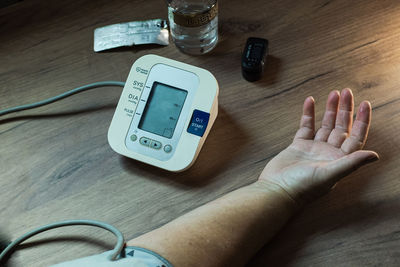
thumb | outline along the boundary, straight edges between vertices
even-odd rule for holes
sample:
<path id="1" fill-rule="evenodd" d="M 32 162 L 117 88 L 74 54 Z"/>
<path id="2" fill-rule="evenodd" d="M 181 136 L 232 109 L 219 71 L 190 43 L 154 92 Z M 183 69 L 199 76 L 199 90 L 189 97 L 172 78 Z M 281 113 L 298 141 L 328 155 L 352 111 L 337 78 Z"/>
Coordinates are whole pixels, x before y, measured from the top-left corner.
<path id="1" fill-rule="evenodd" d="M 333 180 L 334 183 L 338 182 L 339 180 L 353 172 L 362 166 L 367 164 L 378 160 L 379 158 L 378 154 L 373 151 L 359 150 L 334 161 L 327 166 L 328 172 Z"/>

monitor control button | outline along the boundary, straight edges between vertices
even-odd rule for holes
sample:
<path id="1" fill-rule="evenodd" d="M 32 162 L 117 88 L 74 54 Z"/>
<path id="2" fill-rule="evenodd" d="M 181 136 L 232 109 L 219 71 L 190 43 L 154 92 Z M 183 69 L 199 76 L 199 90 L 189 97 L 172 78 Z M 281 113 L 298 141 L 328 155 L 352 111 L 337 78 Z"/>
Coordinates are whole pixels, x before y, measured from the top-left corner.
<path id="1" fill-rule="evenodd" d="M 157 149 L 161 149 L 162 145 L 161 142 L 153 140 L 151 140 L 150 145 L 151 148 L 159 150 Z"/>
<path id="2" fill-rule="evenodd" d="M 141 144 L 145 146 L 149 146 L 151 142 L 151 141 L 150 139 L 145 137 L 141 137 L 139 141 L 140 143 Z"/>
<path id="3" fill-rule="evenodd" d="M 209 113 L 195 109 L 193 112 L 192 116 L 191 121 L 187 130 L 187 132 L 197 136 L 202 137 L 204 134 L 206 130 L 209 121 L 210 115 Z"/>
<path id="4" fill-rule="evenodd" d="M 133 133 L 130 137 L 130 140 L 134 142 L 137 140 L 137 136 L 134 134 Z"/>
<path id="5" fill-rule="evenodd" d="M 170 153 L 172 150 L 172 146 L 170 145 L 166 145 L 164 146 L 164 150 L 166 153 Z"/>

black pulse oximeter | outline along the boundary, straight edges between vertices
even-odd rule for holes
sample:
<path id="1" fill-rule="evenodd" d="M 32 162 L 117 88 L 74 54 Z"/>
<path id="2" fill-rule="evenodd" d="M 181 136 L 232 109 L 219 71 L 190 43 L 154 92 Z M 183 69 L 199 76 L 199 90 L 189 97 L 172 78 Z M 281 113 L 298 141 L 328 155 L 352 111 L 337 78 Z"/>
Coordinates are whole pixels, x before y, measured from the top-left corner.
<path id="1" fill-rule="evenodd" d="M 242 74 L 245 79 L 251 82 L 256 81 L 260 79 L 264 70 L 264 66 L 266 62 L 266 58 L 268 54 L 268 40 L 261 38 L 250 37 L 247 41 L 245 48 L 242 55 Z"/>

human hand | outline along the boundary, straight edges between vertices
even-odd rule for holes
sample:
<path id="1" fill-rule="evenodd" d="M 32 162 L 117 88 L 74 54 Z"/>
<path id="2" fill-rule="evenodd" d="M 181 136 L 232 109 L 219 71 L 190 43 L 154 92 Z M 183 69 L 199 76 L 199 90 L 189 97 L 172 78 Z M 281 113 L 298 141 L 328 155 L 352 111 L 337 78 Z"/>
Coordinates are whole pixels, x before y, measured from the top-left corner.
<path id="1" fill-rule="evenodd" d="M 333 90 L 328 96 L 325 113 L 322 122 L 322 127 L 315 133 L 315 105 L 313 97 L 309 97 L 304 101 L 303 113 L 298 130 L 291 145 L 281 152 L 268 163 L 259 177 L 260 182 L 272 183 L 279 186 L 298 204 L 302 204 L 326 193 L 342 178 L 362 166 L 379 158 L 377 152 L 362 150 L 366 140 L 371 120 L 371 104 L 367 101 L 363 101 L 358 108 L 355 122 L 353 123 L 353 117 L 354 101 L 351 89 L 343 89 L 341 93 Z"/>

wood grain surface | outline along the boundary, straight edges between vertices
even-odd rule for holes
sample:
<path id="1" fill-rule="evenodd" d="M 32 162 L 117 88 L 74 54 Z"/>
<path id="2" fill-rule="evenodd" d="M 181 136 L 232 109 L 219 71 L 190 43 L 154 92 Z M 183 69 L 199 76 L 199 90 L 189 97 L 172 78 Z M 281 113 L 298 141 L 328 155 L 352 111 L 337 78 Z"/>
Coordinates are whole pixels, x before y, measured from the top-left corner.
<path id="1" fill-rule="evenodd" d="M 97 1 L 83 0 L 65 1 L 25 0 L 0 9 L 0 109 L 44 99 L 81 85 L 104 80 L 125 81 L 131 66 L 137 58 L 150 53 L 160 55 L 208 69 L 216 76 L 220 86 L 219 115 L 194 166 L 184 173 L 169 173 L 121 156 L 112 151 L 107 142 L 107 131 L 122 88 L 112 87 L 95 89 L 37 109 L 0 117 L 0 230 L 13 239 L 33 228 L 52 222 L 67 219 L 95 219 L 114 224 L 129 239 L 155 228 L 198 206 L 255 180 L 267 162 L 289 144 L 296 130 L 304 98 L 312 94 L 316 100 L 319 126 L 327 95 L 331 89 L 353 88 L 356 105 L 367 98 L 373 105 L 373 120 L 366 148 L 377 151 L 382 158 L 379 162 L 363 168 L 341 181 L 331 193 L 306 207 L 303 212 L 294 217 L 275 239 L 256 256 L 248 266 L 399 266 L 400 262 L 400 84 L 400 2 L 396 0 L 255 0 L 251 1 L 221 0 L 219 4 L 219 21 L 220 41 L 215 50 L 204 56 L 191 56 L 180 53 L 172 43 L 167 47 L 141 46 L 98 53 L 93 53 L 93 33 L 95 28 L 115 23 L 156 18 L 168 18 L 165 3 L 160 0 L 143 0 Z M 42 266 L 102 252 L 113 247 L 114 240 L 110 233 L 86 227 L 76 227 L 44 233 L 23 246 L 12 258 L 13 266 Z M 250 83 L 242 79 L 240 65 L 241 52 L 249 36 L 264 37 L 270 40 L 270 55 L 264 77 L 258 82 Z"/>

